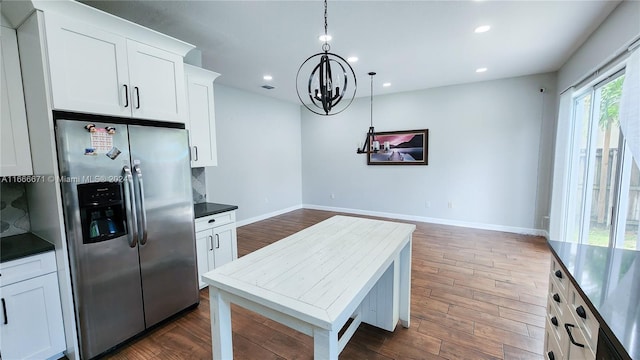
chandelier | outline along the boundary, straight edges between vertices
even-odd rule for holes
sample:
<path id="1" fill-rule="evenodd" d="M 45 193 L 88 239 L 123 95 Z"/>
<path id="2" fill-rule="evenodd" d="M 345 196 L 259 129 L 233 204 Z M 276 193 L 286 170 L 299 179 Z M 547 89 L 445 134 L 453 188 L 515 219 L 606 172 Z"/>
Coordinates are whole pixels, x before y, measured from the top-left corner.
<path id="1" fill-rule="evenodd" d="M 324 33 L 322 51 L 311 56 L 305 60 L 299 68 L 296 78 L 296 88 L 299 99 L 306 108 L 316 114 L 326 116 L 338 114 L 344 110 L 353 102 L 357 86 L 357 82 L 354 71 L 348 62 L 340 56 L 330 52 L 327 15 L 327 0 L 324 0 Z M 300 74 L 310 73 L 308 79 Z"/>

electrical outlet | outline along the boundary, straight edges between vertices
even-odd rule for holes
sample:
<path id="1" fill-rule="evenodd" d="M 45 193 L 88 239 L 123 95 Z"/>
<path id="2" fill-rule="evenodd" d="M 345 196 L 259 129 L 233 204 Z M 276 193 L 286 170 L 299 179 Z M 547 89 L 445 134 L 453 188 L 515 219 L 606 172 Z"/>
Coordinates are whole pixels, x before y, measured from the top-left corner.
<path id="1" fill-rule="evenodd" d="M 331 193 L 330 196 L 331 199 L 335 199 L 335 194 L 333 193 Z"/>
<path id="2" fill-rule="evenodd" d="M 452 209 L 453 207 L 453 203 L 454 202 L 450 201 L 448 203 L 448 208 Z"/>

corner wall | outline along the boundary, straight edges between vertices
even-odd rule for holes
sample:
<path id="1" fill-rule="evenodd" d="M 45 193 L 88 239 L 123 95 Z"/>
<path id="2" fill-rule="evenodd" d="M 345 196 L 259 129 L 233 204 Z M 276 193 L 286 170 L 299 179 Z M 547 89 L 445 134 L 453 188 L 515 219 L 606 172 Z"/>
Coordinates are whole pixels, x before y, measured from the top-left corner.
<path id="1" fill-rule="evenodd" d="M 214 88 L 218 155 L 218 167 L 206 167 L 207 197 L 206 201 L 237 205 L 239 208 L 237 212 L 238 226 L 301 207 L 302 202 L 300 109 L 298 105 L 225 86 L 216 84 Z"/>
<path id="2" fill-rule="evenodd" d="M 552 73 L 423 90 L 375 97 L 373 115 L 376 131 L 406 130 L 429 128 L 429 166 L 367 166 L 365 155 L 356 155 L 356 148 L 364 139 L 370 116 L 368 97 L 356 99 L 349 109 L 336 116 L 321 117 L 302 110 L 302 185 L 304 206 L 392 216 L 409 219 L 516 232 L 542 234 L 546 231 L 549 209 L 551 162 L 555 115 L 556 74 Z M 545 94 L 539 92 L 540 88 L 546 88 Z"/>

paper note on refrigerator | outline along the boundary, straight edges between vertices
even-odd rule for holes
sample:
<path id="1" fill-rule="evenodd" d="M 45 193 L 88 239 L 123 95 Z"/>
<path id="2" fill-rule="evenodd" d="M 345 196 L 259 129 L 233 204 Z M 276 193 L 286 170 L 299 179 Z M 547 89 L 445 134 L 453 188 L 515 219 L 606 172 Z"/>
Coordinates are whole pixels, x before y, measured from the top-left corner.
<path id="1" fill-rule="evenodd" d="M 113 148 L 113 139 L 112 135 L 108 133 L 108 131 L 104 128 L 95 128 L 95 132 L 90 132 L 91 140 L 91 146 L 96 153 L 106 153 Z"/>

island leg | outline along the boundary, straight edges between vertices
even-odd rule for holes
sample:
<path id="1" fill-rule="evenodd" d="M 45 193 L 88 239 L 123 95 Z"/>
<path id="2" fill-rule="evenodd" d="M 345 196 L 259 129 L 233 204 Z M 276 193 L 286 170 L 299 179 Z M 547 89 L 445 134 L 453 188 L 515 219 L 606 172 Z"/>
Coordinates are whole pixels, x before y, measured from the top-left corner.
<path id="1" fill-rule="evenodd" d="M 409 236 L 409 241 L 401 251 L 399 256 L 400 264 L 400 276 L 399 283 L 400 281 L 399 296 L 399 316 L 401 324 L 404 328 L 409 328 L 410 324 L 411 287 L 411 257 L 412 239 L 410 234 Z"/>
<path id="2" fill-rule="evenodd" d="M 338 344 L 338 336 L 337 331 L 332 331 L 319 328 L 314 328 L 313 332 L 314 342 L 314 360 L 337 360 L 339 355 Z"/>
<path id="3" fill-rule="evenodd" d="M 222 296 L 220 290 L 211 285 L 209 287 L 211 324 L 212 344 L 212 354 L 214 360 L 220 360 L 233 359 L 232 328 L 230 302 Z"/>

